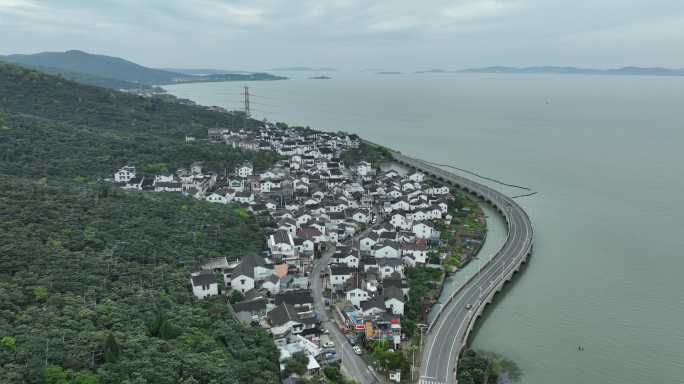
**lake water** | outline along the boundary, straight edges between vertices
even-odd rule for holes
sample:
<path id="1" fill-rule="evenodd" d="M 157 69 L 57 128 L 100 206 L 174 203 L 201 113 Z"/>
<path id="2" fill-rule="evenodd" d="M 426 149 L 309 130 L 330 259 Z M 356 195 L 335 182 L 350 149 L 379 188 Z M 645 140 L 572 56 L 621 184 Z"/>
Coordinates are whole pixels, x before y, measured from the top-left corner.
<path id="1" fill-rule="evenodd" d="M 291 80 L 275 82 L 189 84 L 167 87 L 171 93 L 205 104 L 240 109 L 242 85 L 250 85 L 255 116 L 326 130 L 344 130 L 422 158 L 470 169 L 515 184 L 531 187 L 540 194 L 518 200 L 529 211 L 536 229 L 535 253 L 524 270 L 489 309 L 472 341 L 474 348 L 497 352 L 517 362 L 523 372 L 522 383 L 615 383 L 684 383 L 684 209 L 681 204 L 684 193 L 684 78 L 529 75 L 381 75 L 333 72 L 331 80 L 308 80 L 311 74 L 293 73 Z M 511 196 L 521 191 L 497 186 Z"/>

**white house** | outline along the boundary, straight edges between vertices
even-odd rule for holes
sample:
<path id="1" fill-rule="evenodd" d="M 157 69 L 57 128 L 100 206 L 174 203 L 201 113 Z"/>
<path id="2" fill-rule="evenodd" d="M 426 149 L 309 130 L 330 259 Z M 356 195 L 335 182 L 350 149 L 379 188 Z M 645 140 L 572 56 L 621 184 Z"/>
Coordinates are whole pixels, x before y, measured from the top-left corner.
<path id="1" fill-rule="evenodd" d="M 231 287 L 234 289 L 244 293 L 254 288 L 256 282 L 265 280 L 274 273 L 272 268 L 266 267 L 266 262 L 263 257 L 256 255 L 248 255 L 250 256 L 243 257 L 239 264 L 232 270 L 231 277 Z"/>
<path id="2" fill-rule="evenodd" d="M 154 180 L 155 184 L 160 182 L 165 183 L 175 182 L 174 176 L 173 174 L 163 173 L 165 174 L 161 174 L 155 175 L 155 176 Z"/>
<path id="3" fill-rule="evenodd" d="M 280 279 L 277 275 L 273 274 L 263 281 L 262 286 L 262 288 L 267 290 L 271 295 L 275 295 L 279 293 L 281 288 Z"/>
<path id="4" fill-rule="evenodd" d="M 371 164 L 365 161 L 362 161 L 357 164 L 356 169 L 356 173 L 360 176 L 364 177 L 368 175 L 372 171 L 372 167 Z"/>
<path id="5" fill-rule="evenodd" d="M 403 195 L 401 191 L 398 189 L 393 189 L 389 191 L 386 194 L 391 197 L 396 199 L 397 198 L 401 197 Z"/>
<path id="6" fill-rule="evenodd" d="M 125 166 L 121 168 L 114 174 L 114 176 L 115 182 L 119 183 L 126 182 L 135 177 L 136 177 L 136 168 L 133 166 Z"/>
<path id="7" fill-rule="evenodd" d="M 278 223 L 278 229 L 287 231 L 291 236 L 295 236 L 295 235 L 297 228 L 297 224 L 295 220 L 288 218 L 282 218 Z"/>
<path id="8" fill-rule="evenodd" d="M 377 258 L 400 258 L 400 251 L 399 247 L 396 243 L 392 242 L 387 242 L 382 244 L 377 244 L 373 248 L 371 252 L 372 255 Z"/>
<path id="9" fill-rule="evenodd" d="M 382 258 L 378 259 L 378 263 L 380 274 L 381 281 L 395 273 L 397 273 L 403 276 L 403 263 L 401 259 L 395 258 Z"/>
<path id="10" fill-rule="evenodd" d="M 359 288 L 355 288 L 346 292 L 346 299 L 350 302 L 356 307 L 360 307 L 362 302 L 369 300 L 369 293 L 364 290 Z"/>
<path id="11" fill-rule="evenodd" d="M 389 286 L 384 289 L 383 293 L 385 300 L 385 307 L 387 311 L 395 315 L 403 316 L 404 312 L 404 300 L 403 293 L 401 289 L 393 286 Z"/>
<path id="12" fill-rule="evenodd" d="M 395 213 L 391 215 L 390 224 L 396 228 L 398 228 L 406 230 L 410 229 L 410 224 L 407 218 L 403 214 L 399 213 Z"/>
<path id="13" fill-rule="evenodd" d="M 449 193 L 449 187 L 444 185 L 440 186 L 432 186 L 426 189 L 426 193 L 430 195 L 445 195 Z"/>
<path id="14" fill-rule="evenodd" d="M 378 235 L 374 233 L 371 233 L 361 238 L 359 242 L 359 249 L 362 251 L 371 251 L 373 247 L 377 244 L 378 239 Z"/>
<path id="15" fill-rule="evenodd" d="M 431 238 L 434 232 L 434 228 L 430 225 L 426 223 L 422 222 L 418 222 L 420 223 L 415 223 L 412 227 L 412 231 L 416 236 L 417 238 L 421 238 L 425 239 L 427 238 Z"/>
<path id="16" fill-rule="evenodd" d="M 361 210 L 355 210 L 353 211 L 352 212 L 352 219 L 357 222 L 366 224 L 369 220 L 369 215 L 365 212 Z"/>
<path id="17" fill-rule="evenodd" d="M 154 184 L 154 188 L 155 192 L 182 192 L 182 183 L 178 182 L 159 182 L 155 181 Z"/>
<path id="18" fill-rule="evenodd" d="M 381 313 L 386 312 L 386 301 L 384 295 L 376 295 L 365 301 L 361 303 L 361 307 L 363 312 L 365 316 L 373 315 Z"/>
<path id="19" fill-rule="evenodd" d="M 409 211 L 410 207 L 409 203 L 405 200 L 398 200 L 394 202 L 391 205 L 392 210 L 398 210 Z"/>
<path id="20" fill-rule="evenodd" d="M 213 296 L 218 295 L 218 284 L 216 276 L 212 271 L 202 271 L 191 276 L 191 281 L 193 293 L 197 298 L 202 299 L 209 296 Z"/>
<path id="21" fill-rule="evenodd" d="M 414 268 L 417 264 L 425 264 L 427 261 L 427 251 L 426 246 L 422 244 L 412 243 L 403 243 L 401 246 L 403 259 L 404 263 Z"/>
<path id="22" fill-rule="evenodd" d="M 423 173 L 419 172 L 414 172 L 408 176 L 409 180 L 420 183 L 424 181 L 425 176 Z"/>
<path id="23" fill-rule="evenodd" d="M 126 183 L 126 185 L 122 188 L 126 189 L 137 190 L 142 190 L 142 186 L 144 181 L 144 176 L 139 176 L 141 177 L 134 177 L 129 179 Z"/>
<path id="24" fill-rule="evenodd" d="M 222 191 L 216 191 L 206 197 L 206 200 L 213 203 L 226 204 L 230 201 L 227 196 L 226 192 Z M 232 200 L 232 196 L 230 199 Z"/>
<path id="25" fill-rule="evenodd" d="M 296 309 L 292 305 L 286 304 L 282 304 L 267 313 L 267 317 L 268 321 L 271 326 L 271 332 L 274 338 L 281 338 L 286 336 L 289 334 L 300 334 L 304 329 L 304 325 L 300 320 L 300 316 Z"/>
<path id="26" fill-rule="evenodd" d="M 359 257 L 351 253 L 337 253 L 332 256 L 333 262 L 339 264 L 343 264 L 351 268 L 355 269 L 359 267 L 359 263 L 360 261 Z"/>
<path id="27" fill-rule="evenodd" d="M 236 192 L 240 192 L 244 191 L 245 187 L 245 185 L 244 180 L 238 179 L 233 179 L 228 182 L 228 184 L 229 188 L 235 190 Z"/>
<path id="28" fill-rule="evenodd" d="M 330 272 L 329 277 L 328 284 L 328 288 L 338 290 L 343 290 L 344 284 L 347 280 L 349 280 L 356 271 L 356 269 L 340 264 L 330 264 L 329 267 Z"/>
<path id="29" fill-rule="evenodd" d="M 314 251 L 315 247 L 315 246 L 314 242 L 310 239 L 295 238 L 294 240 L 296 249 L 299 254 L 304 255 L 312 255 Z"/>
<path id="30" fill-rule="evenodd" d="M 247 292 L 255 288 L 254 270 L 252 266 L 242 263 L 233 270 L 231 277 L 231 288 L 242 293 Z"/>
<path id="31" fill-rule="evenodd" d="M 254 196 L 252 192 L 239 192 L 235 194 L 234 199 L 237 202 L 245 204 L 249 204 L 253 202 L 254 202 Z"/>
<path id="32" fill-rule="evenodd" d="M 313 217 L 307 212 L 303 210 L 297 215 L 296 220 L 297 226 L 301 226 L 312 220 Z"/>
<path id="33" fill-rule="evenodd" d="M 275 257 L 280 257 L 284 259 L 293 259 L 296 255 L 296 250 L 293 238 L 289 232 L 283 230 L 279 230 L 270 235 L 267 242 L 272 255 Z"/>
<path id="34" fill-rule="evenodd" d="M 248 162 L 244 162 L 244 163 L 237 167 L 236 169 L 236 173 L 239 177 L 244 178 L 253 175 L 253 168 L 252 164 Z"/>

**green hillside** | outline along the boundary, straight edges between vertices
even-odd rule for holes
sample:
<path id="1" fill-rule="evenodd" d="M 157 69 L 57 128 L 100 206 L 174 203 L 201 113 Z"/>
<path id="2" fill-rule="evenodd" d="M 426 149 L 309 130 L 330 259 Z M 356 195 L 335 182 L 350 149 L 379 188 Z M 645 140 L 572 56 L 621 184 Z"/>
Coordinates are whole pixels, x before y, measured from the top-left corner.
<path id="1" fill-rule="evenodd" d="M 258 80 L 278 80 L 286 78 L 263 73 L 214 73 L 203 76 L 176 72 L 146 67 L 121 58 L 103 55 L 92 54 L 76 50 L 62 52 L 45 52 L 34 54 L 19 54 L 0 56 L 0 61 L 16 64 L 44 71 L 53 74 L 61 74 L 66 78 L 90 85 L 102 86 L 115 89 L 131 89 L 142 88 L 146 86 L 172 84 L 191 82 L 253 81 Z"/>
<path id="2" fill-rule="evenodd" d="M 175 78 L 184 76 L 181 74 L 145 67 L 120 58 L 109 56 L 92 54 L 76 50 L 62 52 L 45 52 L 26 55 L 18 54 L 14 55 L 0 56 L 0 60 L 16 64 L 56 68 L 98 76 L 104 78 L 109 78 L 144 84 L 161 84 L 170 82 Z"/>
<path id="3" fill-rule="evenodd" d="M 234 258 L 261 250 L 264 237 L 254 218 L 237 215 L 231 207 L 217 206 L 176 195 L 126 192 L 98 180 L 130 161 L 149 171 L 188 165 L 192 161 L 204 160 L 207 168 L 230 169 L 243 159 L 253 159 L 259 167 L 268 167 L 276 157 L 266 154 L 255 155 L 205 143 L 185 144 L 186 133 L 204 137 L 208 127 L 243 127 L 243 116 L 208 111 L 201 108 L 149 99 L 80 84 L 13 65 L 0 65 L 0 367 L 0 383 L 278 383 L 277 351 L 270 337 L 260 330 L 238 324 L 223 297 L 197 302 L 190 291 L 189 270 L 204 259 L 219 256 Z"/>

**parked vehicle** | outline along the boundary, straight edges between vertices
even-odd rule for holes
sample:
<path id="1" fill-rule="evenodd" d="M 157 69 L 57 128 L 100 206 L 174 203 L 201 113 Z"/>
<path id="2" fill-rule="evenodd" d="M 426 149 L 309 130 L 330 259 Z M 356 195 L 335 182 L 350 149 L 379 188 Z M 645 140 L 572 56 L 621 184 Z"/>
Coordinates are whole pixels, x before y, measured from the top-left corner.
<path id="1" fill-rule="evenodd" d="M 362 350 L 361 350 L 360 346 L 356 345 L 353 347 L 353 351 L 358 355 L 361 355 L 362 354 Z"/>
<path id="2" fill-rule="evenodd" d="M 328 342 L 324 342 L 323 345 L 324 348 L 333 348 L 335 347 L 335 343 L 332 341 L 326 341 Z"/>

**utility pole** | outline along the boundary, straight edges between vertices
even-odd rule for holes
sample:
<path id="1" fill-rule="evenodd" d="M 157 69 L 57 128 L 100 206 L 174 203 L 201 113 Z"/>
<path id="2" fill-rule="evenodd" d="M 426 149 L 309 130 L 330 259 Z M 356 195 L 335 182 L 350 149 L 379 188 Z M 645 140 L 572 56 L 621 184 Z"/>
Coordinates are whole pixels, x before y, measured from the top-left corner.
<path id="1" fill-rule="evenodd" d="M 411 345 L 410 349 L 412 350 L 412 356 L 411 375 L 411 379 L 414 380 L 415 380 L 415 369 L 416 371 L 415 362 L 415 352 L 417 348 L 415 345 Z"/>
<path id="2" fill-rule="evenodd" d="M 429 325 L 420 323 L 416 324 L 420 331 L 420 337 L 419 352 L 419 356 L 422 356 L 423 336 L 423 332 L 427 327 L 428 329 Z"/>

